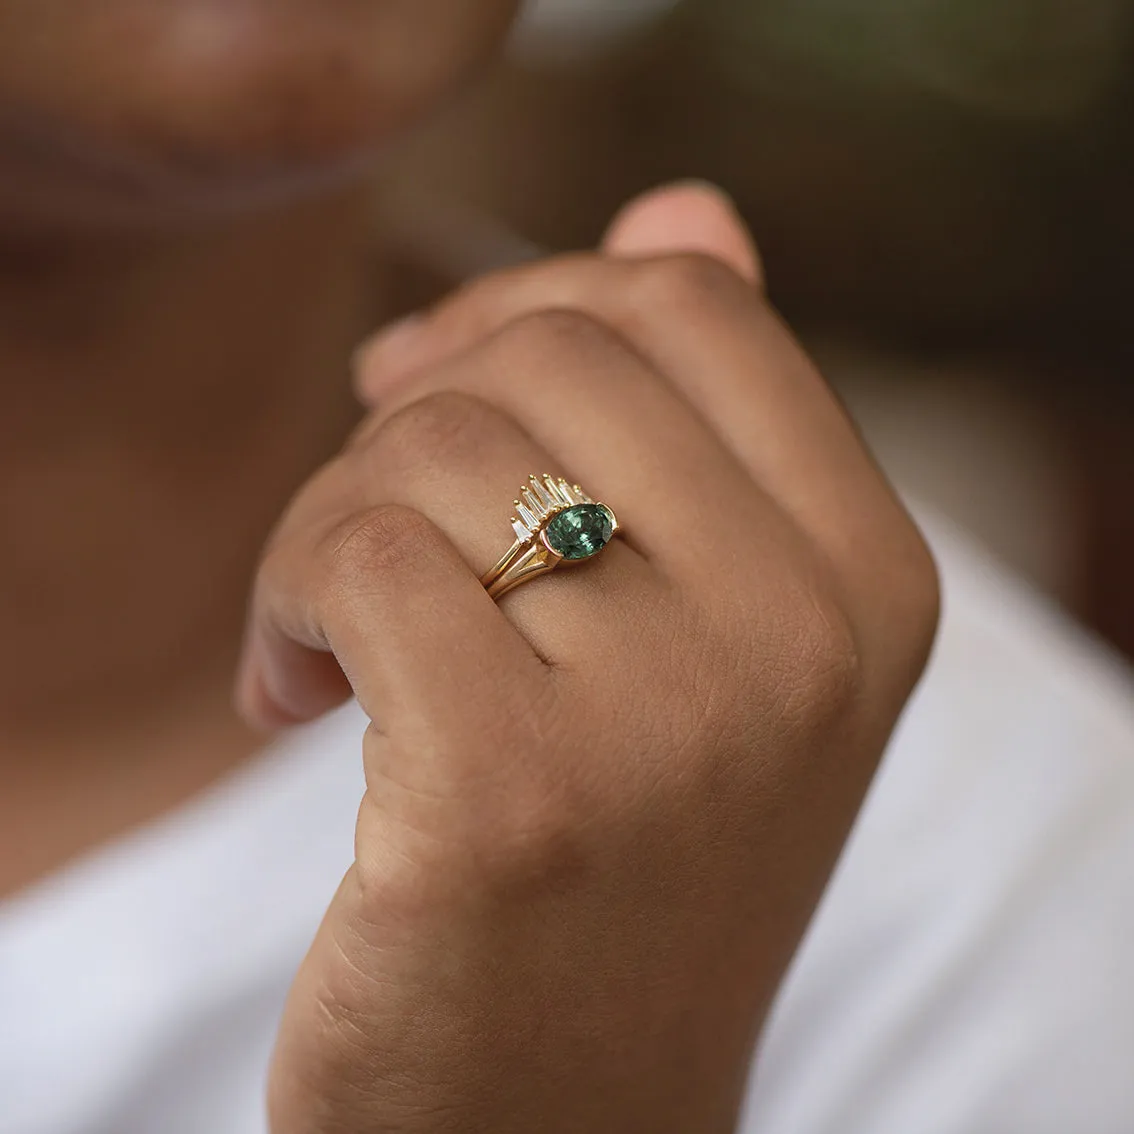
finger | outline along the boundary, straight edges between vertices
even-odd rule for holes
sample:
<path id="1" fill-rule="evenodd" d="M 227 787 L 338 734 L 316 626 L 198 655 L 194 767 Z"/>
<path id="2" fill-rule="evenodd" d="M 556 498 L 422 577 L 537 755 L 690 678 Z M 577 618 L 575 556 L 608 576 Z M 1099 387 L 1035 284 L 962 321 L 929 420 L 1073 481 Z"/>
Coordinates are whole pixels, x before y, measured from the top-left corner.
<path id="1" fill-rule="evenodd" d="M 354 481 L 373 498 L 417 509 L 445 532 L 479 579 L 498 562 L 518 538 L 511 524 L 518 516 L 515 499 L 530 476 L 546 473 L 582 484 L 599 498 L 590 451 L 561 456 L 538 442 L 508 413 L 484 398 L 460 392 L 459 388 L 480 385 L 474 380 L 456 381 L 446 390 L 415 399 L 381 417 L 367 435 L 353 444 L 346 458 Z M 558 667 L 596 663 L 621 649 L 641 613 L 662 602 L 658 575 L 624 539 L 617 539 L 590 562 L 562 565 L 551 574 L 510 592 L 502 601 L 507 614 L 542 659 Z M 540 402 L 539 389 L 531 391 L 533 401 Z M 461 360 L 457 366 L 479 365 Z"/>
<path id="2" fill-rule="evenodd" d="M 615 258 L 632 259 L 696 253 L 714 257 L 754 287 L 763 287 L 763 270 L 756 244 L 730 198 L 719 188 L 707 182 L 683 182 L 647 192 L 625 205 L 611 222 L 602 243 L 602 252 Z M 382 377 L 368 364 L 380 350 L 384 371 L 392 380 L 413 369 L 422 368 L 450 349 L 439 332 L 438 319 L 427 321 L 416 314 L 403 319 L 357 349 L 354 366 L 358 394 L 364 402 L 373 406 L 382 392 Z"/>
<path id="3" fill-rule="evenodd" d="M 872 550 L 886 546 L 880 536 L 894 530 L 894 514 L 899 505 L 836 397 L 783 324 L 756 292 L 717 260 L 701 256 L 679 256 L 650 261 L 614 262 L 591 256 L 574 256 L 504 273 L 471 286 L 428 317 L 418 331 L 413 370 L 425 370 L 510 322 L 549 308 L 583 311 L 616 330 L 679 390 L 756 480 L 837 561 L 853 559 L 865 587 L 877 588 L 877 571 L 889 569 Z M 374 398 L 390 397 L 408 382 L 404 357 L 387 359 L 379 338 L 363 362 L 365 384 Z"/>
<path id="4" fill-rule="evenodd" d="M 656 257 L 681 253 L 697 253 L 717 258 L 753 287 L 763 287 L 763 269 L 754 241 L 730 199 L 722 190 L 706 182 L 687 182 L 651 191 L 633 200 L 619 212 L 609 227 L 602 244 L 602 251 L 610 256 L 627 259 Z"/>
<path id="5" fill-rule="evenodd" d="M 425 516 L 402 505 L 371 506 L 331 523 L 309 523 L 283 531 L 267 552 L 255 585 L 238 694 L 239 708 L 255 724 L 269 729 L 314 718 L 335 704 L 345 690 L 327 679 L 331 664 L 340 669 L 366 712 L 380 728 L 424 721 L 441 728 L 460 729 L 463 710 L 470 698 L 505 697 L 510 689 L 530 690 L 536 674 L 545 666 L 490 598 L 454 544 Z"/>
<path id="6" fill-rule="evenodd" d="M 746 542 L 754 530 L 767 533 L 785 526 L 783 518 L 677 391 L 612 329 L 576 310 L 548 310 L 521 318 L 467 351 L 400 388 L 375 417 L 376 426 L 425 394 L 451 390 L 473 393 L 505 411 L 540 445 L 557 453 L 591 494 L 613 507 L 633 544 L 665 574 L 682 578 L 702 571 L 708 546 L 723 557 Z"/>

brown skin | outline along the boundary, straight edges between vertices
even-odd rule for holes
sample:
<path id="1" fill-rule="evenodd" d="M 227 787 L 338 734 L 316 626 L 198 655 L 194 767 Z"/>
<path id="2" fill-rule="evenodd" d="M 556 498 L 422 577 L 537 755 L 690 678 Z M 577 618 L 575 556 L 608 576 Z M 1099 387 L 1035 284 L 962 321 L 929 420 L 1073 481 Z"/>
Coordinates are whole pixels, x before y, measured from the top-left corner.
<path id="1" fill-rule="evenodd" d="M 347 448 L 299 494 L 270 545 L 258 579 L 240 689 L 246 715 L 263 723 L 314 717 L 340 697 L 343 673 L 373 723 L 364 742 L 368 790 L 360 811 L 355 858 L 294 988 L 277 1049 L 271 1099 L 276 1134 L 376 1131 L 637 1131 L 710 1134 L 732 1130 L 754 1038 L 823 887 L 897 716 L 925 663 L 937 616 L 935 573 L 925 547 L 833 396 L 761 295 L 737 220 L 703 190 L 678 190 L 639 202 L 620 220 L 603 255 L 561 259 L 481 281 L 367 354 L 359 386 L 377 407 Z M 528 470 L 563 470 L 616 507 L 628 534 L 593 563 L 527 586 L 495 606 L 477 580 L 501 552 L 501 505 Z M 651 255 L 664 224 L 692 211 L 706 256 Z"/>
<path id="2" fill-rule="evenodd" d="M 894 721 L 924 663 L 937 613 L 934 571 L 923 545 L 834 401 L 758 291 L 755 255 L 728 209 L 709 193 L 682 191 L 638 204 L 613 230 L 604 255 L 551 262 L 472 287 L 433 315 L 420 335 L 374 346 L 359 382 L 373 414 L 286 510 L 260 570 L 238 691 L 246 721 L 265 727 L 316 716 L 352 688 L 371 717 L 356 858 L 297 982 L 281 1033 L 270 1096 L 276 1133 L 470 1130 L 727 1131 L 734 1117 L 752 1039 L 820 892 Z M 300 190 L 337 182 L 394 127 L 450 82 L 502 31 L 505 5 L 357 3 L 194 3 L 81 5 L 0 1 L 0 100 L 8 190 L 0 229 L 21 248 L 2 277 L 3 531 L 20 533 L 2 559 L 4 832 L 9 887 L 189 794 L 256 746 L 222 701 L 254 550 L 290 489 L 342 440 L 349 415 L 335 379 L 365 313 L 365 185 L 299 201 Z M 563 469 L 610 498 L 629 534 L 598 561 L 490 603 L 476 577 L 499 552 L 501 508 L 528 470 Z M 120 66 L 120 28 L 140 22 L 131 68 Z M 380 31 L 401 48 L 367 55 Z"/>
<path id="3" fill-rule="evenodd" d="M 86 848 L 178 802 L 263 745 L 232 713 L 230 688 L 250 579 L 262 541 L 297 484 L 338 446 L 358 413 L 345 387 L 349 352 L 368 323 L 364 202 L 322 201 L 205 230 L 130 241 L 106 234 L 70 243 L 65 254 L 27 253 L 0 274 L 0 621 L 5 630 L 0 670 L 0 893 L 24 884 Z"/>
<path id="4" fill-rule="evenodd" d="M 481 61 L 502 36 L 518 0 L 185 0 L 156 4 L 148 0 L 112 0 L 94 5 L 75 0 L 0 0 L 0 158 L 6 174 L 0 185 L 0 213 L 22 222 L 183 222 L 187 213 L 292 197 L 336 181 L 355 179 L 378 145 L 415 119 Z"/>
<path id="5" fill-rule="evenodd" d="M 444 0 L 262 3 L 0 0 L 0 561 L 0 764 L 0 894 L 26 884 L 84 849 L 180 801 L 263 744 L 230 709 L 230 686 L 251 574 L 263 539 L 298 483 L 339 445 L 355 418 L 346 380 L 349 353 L 374 322 L 376 286 L 369 185 L 360 164 L 480 63 L 506 28 L 513 0 Z M 207 43 L 188 31 L 203 24 L 228 30 Z M 414 59 L 411 71 L 382 62 L 386 51 Z M 335 67 L 351 81 L 326 82 Z"/>

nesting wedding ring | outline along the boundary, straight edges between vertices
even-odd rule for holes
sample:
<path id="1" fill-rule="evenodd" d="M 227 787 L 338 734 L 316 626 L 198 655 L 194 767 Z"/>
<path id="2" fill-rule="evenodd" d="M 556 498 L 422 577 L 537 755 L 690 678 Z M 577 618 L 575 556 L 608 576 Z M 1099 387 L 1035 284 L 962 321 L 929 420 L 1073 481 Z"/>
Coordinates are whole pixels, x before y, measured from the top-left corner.
<path id="1" fill-rule="evenodd" d="M 563 566 L 583 563 L 600 554 L 619 533 L 619 525 L 613 510 L 596 501 L 578 486 L 548 474 L 537 476 L 533 474 L 514 503 L 516 513 L 511 522 L 516 539 L 508 552 L 481 580 L 491 598 L 497 599 L 526 582 Z"/>

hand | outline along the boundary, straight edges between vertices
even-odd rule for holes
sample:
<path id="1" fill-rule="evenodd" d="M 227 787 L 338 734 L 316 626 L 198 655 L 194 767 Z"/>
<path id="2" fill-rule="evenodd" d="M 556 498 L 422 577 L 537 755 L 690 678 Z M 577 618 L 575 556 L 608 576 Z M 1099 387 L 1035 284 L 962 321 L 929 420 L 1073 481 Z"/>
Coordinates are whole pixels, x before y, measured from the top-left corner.
<path id="1" fill-rule="evenodd" d="M 343 453 L 300 494 L 267 551 L 256 589 L 240 695 L 247 715 L 267 725 L 313 717 L 352 689 L 372 722 L 363 744 L 368 789 L 358 817 L 356 856 L 293 989 L 276 1052 L 270 1102 L 275 1134 L 394 1131 L 695 1132 L 731 1130 L 757 1029 L 826 882 L 892 727 L 926 660 L 938 612 L 935 573 L 924 545 L 829 390 L 762 297 L 755 254 L 728 206 L 708 191 L 682 187 L 638 201 L 617 222 L 602 254 L 566 257 L 482 280 L 367 352 L 360 385 L 379 405 Z M 510 544 L 510 503 L 529 472 L 549 470 L 577 481 L 616 510 L 626 534 L 590 563 L 533 581 L 494 605 L 477 580 Z"/>

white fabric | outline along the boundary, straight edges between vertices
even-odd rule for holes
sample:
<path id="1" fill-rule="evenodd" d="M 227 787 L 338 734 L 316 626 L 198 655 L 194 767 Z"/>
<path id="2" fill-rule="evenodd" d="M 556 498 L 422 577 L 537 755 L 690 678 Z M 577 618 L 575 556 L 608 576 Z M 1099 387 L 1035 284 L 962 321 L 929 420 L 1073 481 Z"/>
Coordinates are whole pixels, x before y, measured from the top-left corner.
<path id="1" fill-rule="evenodd" d="M 744 1128 L 751 1134 L 1129 1134 L 1134 1124 L 1134 691 L 1128 671 L 949 534 L 937 534 L 947 580 L 947 619 L 936 661 L 888 756 L 859 826 L 774 1016 Z M 351 708 L 294 736 L 204 798 L 0 907 L 0 1133 L 5 1134 L 263 1134 L 262 1076 L 285 988 L 350 857 L 355 814 L 361 790 L 358 711 Z"/>

